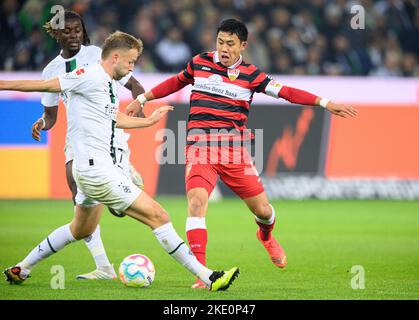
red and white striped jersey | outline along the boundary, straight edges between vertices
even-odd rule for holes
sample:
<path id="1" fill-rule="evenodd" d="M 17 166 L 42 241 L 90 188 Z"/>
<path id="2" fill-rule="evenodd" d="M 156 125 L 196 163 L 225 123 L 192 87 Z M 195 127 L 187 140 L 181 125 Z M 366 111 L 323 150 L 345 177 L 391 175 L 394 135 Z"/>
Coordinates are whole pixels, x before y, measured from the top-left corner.
<path id="1" fill-rule="evenodd" d="M 252 138 L 246 131 L 246 125 L 254 92 L 261 92 L 265 93 L 266 88 L 272 79 L 253 65 L 246 63 L 240 58 L 236 64 L 227 68 L 220 63 L 218 57 L 217 52 L 208 52 L 197 55 L 189 62 L 184 70 L 177 75 L 179 81 L 193 85 L 190 101 L 190 111 L 188 121 L 188 141 L 195 141 L 198 135 L 201 142 L 204 131 L 208 140 L 218 140 L 222 134 L 219 133 L 213 134 L 215 129 L 223 129 L 229 132 L 231 137 L 232 130 L 236 133 L 233 135 L 242 134 L 242 140 L 247 140 Z M 277 95 L 280 88 L 278 88 L 276 94 Z"/>

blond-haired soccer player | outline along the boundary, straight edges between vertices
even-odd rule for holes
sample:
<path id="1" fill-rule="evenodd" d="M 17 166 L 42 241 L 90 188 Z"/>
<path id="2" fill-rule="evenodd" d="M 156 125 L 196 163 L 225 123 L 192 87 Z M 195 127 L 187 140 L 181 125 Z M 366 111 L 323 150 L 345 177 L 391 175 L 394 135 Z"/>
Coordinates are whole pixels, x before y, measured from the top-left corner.
<path id="1" fill-rule="evenodd" d="M 101 58 L 101 48 L 90 44 L 90 40 L 82 17 L 74 11 L 66 10 L 64 14 L 63 29 L 56 27 L 58 14 L 45 24 L 44 28 L 59 44 L 61 48 L 60 54 L 51 61 L 44 69 L 42 73 L 42 79 L 46 80 L 75 70 L 75 69 L 99 63 Z M 91 272 L 77 276 L 76 279 L 90 279 L 111 280 L 116 278 L 116 274 L 107 256 L 101 236 L 100 224 L 92 234 L 83 240 L 96 263 L 96 269 Z M 44 114 L 32 125 L 32 137 L 36 140 L 40 141 L 40 131 L 52 129 L 56 121 L 59 101 L 60 97 L 67 109 L 68 96 L 64 93 L 50 92 L 43 92 L 41 100 L 44 107 Z M 116 128 L 114 141 L 116 164 L 138 186 L 143 189 L 143 181 L 141 176 L 134 168 L 129 160 L 130 152 L 128 145 L 129 134 L 124 132 L 123 129 Z M 77 186 L 72 173 L 72 168 L 74 155 L 69 140 L 70 132 L 75 129 L 68 124 L 64 151 L 67 183 L 72 194 L 72 198 L 74 205 L 77 192 Z M 142 86 L 130 73 L 117 82 L 131 91 L 133 98 L 145 91 Z M 110 212 L 120 218 L 124 214 L 109 208 Z M 142 114 L 142 109 L 138 112 Z"/>
<path id="2" fill-rule="evenodd" d="M 69 94 L 68 107 L 68 123 L 75 128 L 70 134 L 70 143 L 74 151 L 73 173 L 78 189 L 76 199 L 76 212 L 72 221 L 54 231 L 30 252 L 28 256 L 16 265 L 6 269 L 4 273 L 10 283 L 20 283 L 25 280 L 35 265 L 44 259 L 65 247 L 69 243 L 82 239 L 92 234 L 99 223 L 102 212 L 101 203 L 124 213 L 149 226 L 163 248 L 179 263 L 204 282 L 211 291 L 226 290 L 240 272 L 236 266 L 228 271 L 212 271 L 199 262 L 176 232 L 166 211 L 155 201 L 139 188 L 116 167 L 113 149 L 115 127 L 124 128 L 138 128 L 152 126 L 174 107 L 168 106 L 157 108 L 149 118 L 133 118 L 118 111 L 118 97 L 115 91 L 115 80 L 119 80 L 132 71 L 135 63 L 142 51 L 142 43 L 130 35 L 117 31 L 106 39 L 102 49 L 102 59 L 99 64 L 80 69 L 48 80 L 34 80 L 0 81 L 0 90 L 63 92 Z"/>

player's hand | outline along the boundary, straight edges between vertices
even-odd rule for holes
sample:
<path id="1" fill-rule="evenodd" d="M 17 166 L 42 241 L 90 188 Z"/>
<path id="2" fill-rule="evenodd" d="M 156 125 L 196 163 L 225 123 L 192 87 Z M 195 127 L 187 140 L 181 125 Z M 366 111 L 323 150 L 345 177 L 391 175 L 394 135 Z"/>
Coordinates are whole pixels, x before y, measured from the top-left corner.
<path id="1" fill-rule="evenodd" d="M 356 117 L 358 114 L 358 110 L 355 108 L 351 106 L 335 103 L 331 101 L 329 101 L 326 107 L 327 110 L 333 114 L 342 117 L 346 118 L 349 117 Z"/>
<path id="2" fill-rule="evenodd" d="M 37 141 L 40 141 L 41 137 L 41 131 L 44 127 L 45 126 L 45 122 L 40 118 L 32 125 L 32 138 Z"/>
<path id="3" fill-rule="evenodd" d="M 172 106 L 166 105 L 168 106 L 164 106 L 160 107 L 153 112 L 150 117 L 154 125 L 155 122 L 156 123 L 160 120 L 170 111 L 174 110 L 174 107 Z"/>
<path id="4" fill-rule="evenodd" d="M 135 117 L 145 118 L 146 117 L 143 111 L 143 107 L 139 107 L 141 108 L 136 108 L 135 111 L 133 110 L 130 111 L 129 114 L 127 113 L 128 116 Z"/>
<path id="5" fill-rule="evenodd" d="M 134 117 L 138 117 L 143 111 L 143 105 L 142 105 L 138 103 L 132 103 L 126 108 L 125 113 L 126 115 Z"/>

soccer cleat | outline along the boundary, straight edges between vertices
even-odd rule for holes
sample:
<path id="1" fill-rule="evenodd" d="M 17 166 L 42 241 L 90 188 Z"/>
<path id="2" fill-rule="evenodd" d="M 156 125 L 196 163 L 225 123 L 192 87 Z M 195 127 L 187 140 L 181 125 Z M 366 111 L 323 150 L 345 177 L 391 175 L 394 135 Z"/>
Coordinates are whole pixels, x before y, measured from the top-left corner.
<path id="1" fill-rule="evenodd" d="M 197 278 L 195 282 L 191 287 L 193 289 L 205 289 L 209 288 L 207 286 L 203 281 L 198 278 Z"/>
<path id="2" fill-rule="evenodd" d="M 76 276 L 76 279 L 83 280 L 114 280 L 117 278 L 116 274 L 113 270 L 113 268 L 112 267 L 112 272 L 107 272 L 103 270 L 99 269 L 97 269 L 89 273 Z"/>
<path id="3" fill-rule="evenodd" d="M 270 256 L 273 263 L 278 267 L 283 268 L 287 265 L 287 261 L 285 253 L 283 249 L 275 238 L 271 235 L 270 239 L 265 241 L 261 239 L 260 233 L 260 229 L 258 229 L 256 235 L 258 239 L 262 244 L 265 248 Z"/>
<path id="4" fill-rule="evenodd" d="M 108 208 L 109 212 L 115 216 L 121 218 L 125 216 L 127 215 L 123 212 L 118 211 L 109 207 Z"/>
<path id="5" fill-rule="evenodd" d="M 209 278 L 210 281 L 211 279 L 211 284 L 209 290 L 212 291 L 223 291 L 227 290 L 232 283 L 239 274 L 239 270 L 236 266 L 228 271 L 214 271 Z"/>
<path id="6" fill-rule="evenodd" d="M 11 284 L 20 284 L 29 276 L 25 276 L 25 278 L 21 273 L 21 267 L 17 266 L 13 266 L 15 267 L 10 267 L 3 271 L 7 281 Z"/>

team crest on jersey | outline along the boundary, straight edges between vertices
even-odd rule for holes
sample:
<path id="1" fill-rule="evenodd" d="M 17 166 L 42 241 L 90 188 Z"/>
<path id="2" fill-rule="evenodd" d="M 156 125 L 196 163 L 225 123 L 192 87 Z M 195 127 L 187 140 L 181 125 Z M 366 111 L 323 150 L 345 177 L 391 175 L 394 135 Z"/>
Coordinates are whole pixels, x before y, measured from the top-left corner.
<path id="1" fill-rule="evenodd" d="M 227 74 L 228 74 L 228 78 L 232 81 L 236 80 L 240 73 L 240 70 L 238 69 L 228 69 Z"/>
<path id="2" fill-rule="evenodd" d="M 84 73 L 85 73 L 85 69 L 83 68 L 81 68 L 77 70 L 76 73 L 78 76 Z"/>

